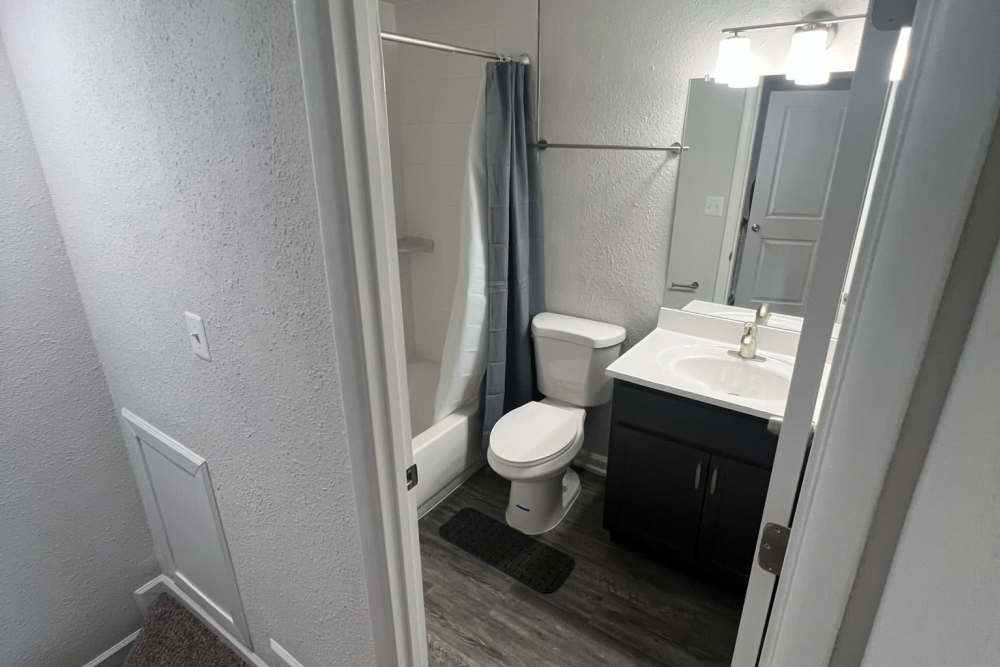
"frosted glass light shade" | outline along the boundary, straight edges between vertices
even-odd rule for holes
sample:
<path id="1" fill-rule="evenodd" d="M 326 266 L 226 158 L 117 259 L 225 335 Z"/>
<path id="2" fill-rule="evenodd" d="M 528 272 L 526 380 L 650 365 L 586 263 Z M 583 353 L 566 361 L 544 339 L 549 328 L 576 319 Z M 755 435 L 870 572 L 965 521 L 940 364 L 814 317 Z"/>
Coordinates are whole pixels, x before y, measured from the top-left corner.
<path id="1" fill-rule="evenodd" d="M 827 29 L 821 26 L 796 30 L 792 37 L 786 72 L 786 78 L 792 80 L 799 85 L 820 85 L 828 83 L 830 79 L 830 69 L 826 53 L 827 47 L 828 33 Z"/>
<path id="2" fill-rule="evenodd" d="M 720 40 L 718 56 L 714 78 L 716 82 L 726 84 L 732 88 L 743 88 L 756 86 L 759 78 L 755 70 L 751 50 L 751 43 L 749 38 L 744 36 L 730 36 Z"/>

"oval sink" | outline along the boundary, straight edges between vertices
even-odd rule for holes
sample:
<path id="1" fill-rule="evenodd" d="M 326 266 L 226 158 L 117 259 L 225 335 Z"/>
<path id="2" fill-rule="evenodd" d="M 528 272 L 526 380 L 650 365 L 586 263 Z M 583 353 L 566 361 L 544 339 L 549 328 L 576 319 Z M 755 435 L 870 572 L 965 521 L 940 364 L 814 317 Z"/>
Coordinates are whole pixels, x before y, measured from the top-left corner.
<path id="1" fill-rule="evenodd" d="M 771 358 L 761 358 L 753 360 L 743 359 L 728 349 L 709 346 L 694 346 L 664 350 L 659 356 L 658 362 L 671 372 L 708 391 L 755 400 L 782 401 L 787 397 L 791 376 L 792 367 L 787 363 Z"/>

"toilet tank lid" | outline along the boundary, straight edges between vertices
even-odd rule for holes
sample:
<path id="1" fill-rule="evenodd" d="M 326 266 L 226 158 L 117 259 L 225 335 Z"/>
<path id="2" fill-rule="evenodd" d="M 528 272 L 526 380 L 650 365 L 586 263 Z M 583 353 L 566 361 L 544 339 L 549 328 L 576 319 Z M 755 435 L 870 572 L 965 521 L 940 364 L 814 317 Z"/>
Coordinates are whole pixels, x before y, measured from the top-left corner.
<path id="1" fill-rule="evenodd" d="M 536 315 L 532 321 L 532 334 L 537 337 L 548 338 L 562 340 L 594 348 L 606 348 L 620 343 L 625 339 L 626 330 L 619 325 L 554 313 L 544 312 Z"/>

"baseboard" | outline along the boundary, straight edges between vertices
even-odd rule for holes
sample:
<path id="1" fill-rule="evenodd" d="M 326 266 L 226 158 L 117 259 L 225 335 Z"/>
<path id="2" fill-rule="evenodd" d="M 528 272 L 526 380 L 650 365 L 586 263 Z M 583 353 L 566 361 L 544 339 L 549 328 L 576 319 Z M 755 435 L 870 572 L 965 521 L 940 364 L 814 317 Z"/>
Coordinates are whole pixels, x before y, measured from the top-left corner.
<path id="1" fill-rule="evenodd" d="M 305 667 L 296 659 L 282 646 L 272 638 L 270 640 L 270 645 L 271 651 L 283 661 L 287 667 Z"/>
<path id="2" fill-rule="evenodd" d="M 270 667 L 262 659 L 219 624 L 215 619 L 206 612 L 190 597 L 183 592 L 167 575 L 161 574 L 134 591 L 136 601 L 143 614 L 147 613 L 149 607 L 162 593 L 166 593 L 183 605 L 207 627 L 211 630 L 231 649 L 252 667 Z"/>
<path id="3" fill-rule="evenodd" d="M 133 632 L 85 664 L 83 667 L 120 667 L 123 663 L 129 650 L 141 631 L 141 629 Z"/>
<path id="4" fill-rule="evenodd" d="M 602 477 L 607 477 L 607 457 L 603 455 L 598 454 L 585 450 L 581 450 L 574 461 L 574 465 L 587 471 Z"/>
<path id="5" fill-rule="evenodd" d="M 474 465 L 462 472 L 437 493 L 426 502 L 418 508 L 418 519 L 423 517 L 434 509 L 463 484 L 485 466 L 485 460 L 480 460 Z"/>

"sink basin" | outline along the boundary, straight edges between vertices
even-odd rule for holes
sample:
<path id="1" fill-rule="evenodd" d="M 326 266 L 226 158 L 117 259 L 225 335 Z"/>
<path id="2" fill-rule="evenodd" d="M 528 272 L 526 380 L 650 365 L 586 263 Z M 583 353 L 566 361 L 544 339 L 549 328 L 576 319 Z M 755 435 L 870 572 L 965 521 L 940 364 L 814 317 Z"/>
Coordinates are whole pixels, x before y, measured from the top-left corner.
<path id="1" fill-rule="evenodd" d="M 768 401 L 784 401 L 788 393 L 792 370 L 791 364 L 767 357 L 750 360 L 740 358 L 733 350 L 719 346 L 697 345 L 676 347 L 663 350 L 658 356 L 657 361 L 662 368 L 706 391 L 755 400 Z"/>

